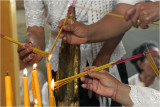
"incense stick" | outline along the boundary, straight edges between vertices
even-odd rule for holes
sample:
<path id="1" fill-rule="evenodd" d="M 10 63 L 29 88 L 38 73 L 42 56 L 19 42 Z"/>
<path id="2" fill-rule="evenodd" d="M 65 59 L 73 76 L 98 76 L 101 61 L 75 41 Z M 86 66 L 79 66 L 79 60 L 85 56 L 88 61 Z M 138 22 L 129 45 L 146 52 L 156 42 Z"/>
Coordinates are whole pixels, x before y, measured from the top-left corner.
<path id="1" fill-rule="evenodd" d="M 155 73 L 160 80 L 160 74 L 158 69 L 156 65 L 154 60 L 153 59 L 151 54 L 150 53 L 149 49 L 147 49 L 147 50 L 149 54 L 147 58 L 147 59 L 150 64 L 150 65 Z"/>
<path id="2" fill-rule="evenodd" d="M 124 18 L 124 16 L 113 13 L 104 12 L 97 10 L 87 8 L 79 6 L 74 6 L 74 7 L 82 9 L 91 11 L 100 13 L 113 16 L 121 18 Z M 160 25 L 157 23 L 150 23 L 154 25 Z M 137 20 L 137 22 L 140 22 L 140 20 Z"/>
<path id="3" fill-rule="evenodd" d="M 70 8 L 66 18 L 65 19 L 61 28 L 60 29 L 60 30 L 57 36 L 51 49 L 49 53 L 50 56 L 55 46 L 60 35 L 62 33 L 63 27 L 66 23 L 68 19 L 68 18 L 72 11 L 74 6 L 75 5 L 77 0 L 74 0 L 72 4 L 71 8 Z"/>
<path id="4" fill-rule="evenodd" d="M 89 70 L 92 71 L 99 71 L 110 67 L 110 66 L 119 64 L 127 61 L 142 57 L 147 54 L 150 54 L 148 53 L 142 53 L 144 54 L 139 54 L 125 59 L 114 62 L 108 64 L 102 65 L 104 66 L 97 67 L 93 69 Z M 84 76 L 88 75 L 88 71 L 81 73 L 67 78 L 60 80 L 56 82 L 55 83 L 55 89 L 57 89 L 62 86 L 74 80 L 75 79 L 77 79 Z M 154 52 L 153 50 L 152 52 Z"/>
<path id="5" fill-rule="evenodd" d="M 17 41 L 7 36 L 5 36 L 1 34 L 0 33 L 0 37 L 11 42 L 19 45 L 23 45 L 23 43 Z M 36 48 L 34 48 L 32 47 L 34 53 L 41 55 L 41 56 L 46 57 L 48 56 L 48 53 L 43 51 Z"/>

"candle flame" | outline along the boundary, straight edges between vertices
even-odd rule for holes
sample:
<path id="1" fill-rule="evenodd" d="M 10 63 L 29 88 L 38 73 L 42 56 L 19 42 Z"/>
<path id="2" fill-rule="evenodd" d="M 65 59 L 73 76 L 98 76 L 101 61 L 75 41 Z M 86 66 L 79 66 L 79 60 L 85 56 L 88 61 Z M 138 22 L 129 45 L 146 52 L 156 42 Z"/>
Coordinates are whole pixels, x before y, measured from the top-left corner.
<path id="1" fill-rule="evenodd" d="M 28 71 L 27 71 L 26 67 L 23 71 L 24 76 L 27 76 Z"/>
<path id="2" fill-rule="evenodd" d="M 52 79 L 51 85 L 51 89 L 54 90 L 54 79 Z"/>
<path id="3" fill-rule="evenodd" d="M 38 64 L 34 64 L 33 67 L 34 71 L 36 69 L 37 65 Z"/>
<path id="4" fill-rule="evenodd" d="M 48 57 L 48 60 L 49 62 L 52 56 L 51 53 Z"/>
<path id="5" fill-rule="evenodd" d="M 36 98 L 35 100 L 35 104 L 38 104 L 38 100 Z"/>

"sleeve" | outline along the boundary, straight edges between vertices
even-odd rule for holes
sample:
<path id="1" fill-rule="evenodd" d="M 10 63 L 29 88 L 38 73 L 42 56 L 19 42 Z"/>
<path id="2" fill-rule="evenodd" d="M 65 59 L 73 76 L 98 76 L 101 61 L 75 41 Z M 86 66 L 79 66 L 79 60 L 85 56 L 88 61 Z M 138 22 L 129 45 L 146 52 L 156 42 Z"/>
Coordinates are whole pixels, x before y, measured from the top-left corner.
<path id="1" fill-rule="evenodd" d="M 43 26 L 44 24 L 44 5 L 42 0 L 24 0 L 25 15 L 26 17 L 26 26 L 28 27 L 31 26 L 29 27 L 36 26 Z"/>
<path id="2" fill-rule="evenodd" d="M 129 95 L 133 103 L 133 107 L 160 107 L 160 92 L 151 88 L 137 86 L 131 85 L 130 84 L 131 90 Z"/>
<path id="3" fill-rule="evenodd" d="M 160 1 L 160 0 L 149 0 L 153 2 Z"/>
<path id="4" fill-rule="evenodd" d="M 139 2 L 145 2 L 145 0 L 117 0 L 117 4 L 120 3 L 124 3 L 133 5 Z"/>

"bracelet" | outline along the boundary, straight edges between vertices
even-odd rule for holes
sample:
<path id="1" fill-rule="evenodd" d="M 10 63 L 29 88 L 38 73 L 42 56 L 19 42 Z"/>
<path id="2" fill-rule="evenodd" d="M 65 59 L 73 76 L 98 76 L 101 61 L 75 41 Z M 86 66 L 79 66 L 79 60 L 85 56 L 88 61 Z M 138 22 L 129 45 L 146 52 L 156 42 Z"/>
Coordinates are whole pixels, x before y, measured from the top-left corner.
<path id="1" fill-rule="evenodd" d="M 115 97 L 113 100 L 116 101 L 116 100 L 118 89 L 119 79 L 117 82 L 117 85 Z"/>

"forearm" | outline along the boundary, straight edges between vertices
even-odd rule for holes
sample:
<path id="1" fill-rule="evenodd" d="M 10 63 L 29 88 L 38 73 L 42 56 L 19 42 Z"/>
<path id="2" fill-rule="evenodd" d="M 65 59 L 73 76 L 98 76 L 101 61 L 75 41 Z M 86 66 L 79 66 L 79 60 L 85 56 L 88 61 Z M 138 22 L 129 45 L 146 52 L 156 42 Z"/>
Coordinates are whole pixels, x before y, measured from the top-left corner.
<path id="1" fill-rule="evenodd" d="M 123 34 L 115 38 L 111 39 L 110 39 L 106 41 L 105 42 L 103 46 L 97 56 L 93 63 L 93 66 L 99 66 L 109 63 L 110 59 L 110 58 L 112 55 L 112 54 L 117 46 L 121 40 L 123 36 Z"/>
<path id="2" fill-rule="evenodd" d="M 108 39 L 116 37 L 124 33 L 128 30 L 129 30 L 131 26 L 131 22 L 128 21 L 128 22 L 123 18 L 116 17 L 114 16 L 107 15 L 98 22 L 94 24 L 90 25 L 89 24 L 88 35 L 88 42 L 94 42 L 108 40 Z M 113 13 L 124 16 L 126 10 L 132 7 L 132 5 L 126 4 L 118 4 L 115 8 L 111 13 Z"/>
<path id="3" fill-rule="evenodd" d="M 34 27 L 28 27 L 26 37 L 26 43 L 30 43 L 29 42 L 33 43 L 33 45 L 36 45 L 40 47 L 40 49 L 44 50 L 45 48 L 45 39 L 44 28 L 42 27 L 32 26 Z"/>

